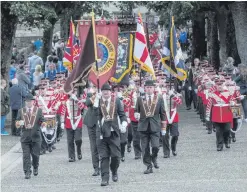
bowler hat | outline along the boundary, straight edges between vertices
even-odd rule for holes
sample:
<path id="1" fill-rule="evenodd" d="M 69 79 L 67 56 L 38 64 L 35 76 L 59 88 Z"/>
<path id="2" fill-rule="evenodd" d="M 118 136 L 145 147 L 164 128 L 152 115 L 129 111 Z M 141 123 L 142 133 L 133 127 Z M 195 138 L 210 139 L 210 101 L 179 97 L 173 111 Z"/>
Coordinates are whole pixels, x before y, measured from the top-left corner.
<path id="1" fill-rule="evenodd" d="M 102 86 L 101 90 L 111 90 L 111 86 L 107 83 L 106 83 Z"/>
<path id="2" fill-rule="evenodd" d="M 28 94 L 25 98 L 26 101 L 35 100 L 32 94 Z"/>
<path id="3" fill-rule="evenodd" d="M 155 85 L 153 80 L 146 80 L 144 86 L 155 86 Z"/>

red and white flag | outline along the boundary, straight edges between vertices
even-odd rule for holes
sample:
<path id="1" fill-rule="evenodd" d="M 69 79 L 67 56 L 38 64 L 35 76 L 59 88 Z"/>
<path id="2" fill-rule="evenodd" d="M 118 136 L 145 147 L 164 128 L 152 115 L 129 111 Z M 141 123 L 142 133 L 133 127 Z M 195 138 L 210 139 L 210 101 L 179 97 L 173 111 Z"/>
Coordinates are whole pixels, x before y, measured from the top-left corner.
<path id="1" fill-rule="evenodd" d="M 155 75 L 153 67 L 149 53 L 147 46 L 146 36 L 144 30 L 141 14 L 139 14 L 137 24 L 137 29 L 135 35 L 134 54 L 134 60 L 141 65 L 142 70 L 149 72 L 153 76 L 154 80 L 156 78 Z"/>

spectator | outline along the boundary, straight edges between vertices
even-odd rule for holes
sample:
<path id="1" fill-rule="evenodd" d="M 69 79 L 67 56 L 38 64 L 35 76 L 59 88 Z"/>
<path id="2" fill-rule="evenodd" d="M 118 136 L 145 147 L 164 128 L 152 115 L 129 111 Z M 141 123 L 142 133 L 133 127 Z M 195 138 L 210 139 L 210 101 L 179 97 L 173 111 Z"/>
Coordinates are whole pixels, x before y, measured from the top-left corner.
<path id="1" fill-rule="evenodd" d="M 11 134 L 15 136 L 20 136 L 20 132 L 16 128 L 15 123 L 17 116 L 19 108 L 20 110 L 23 106 L 24 108 L 24 98 L 25 98 L 27 94 L 21 86 L 18 86 L 18 80 L 19 79 L 15 78 L 12 80 L 12 84 L 13 86 L 9 89 L 10 101 L 10 105 L 12 112 L 12 121 L 11 130 Z"/>
<path id="2" fill-rule="evenodd" d="M 35 50 L 38 51 L 40 50 L 43 45 L 43 43 L 41 39 L 37 39 L 34 43 Z"/>
<path id="3" fill-rule="evenodd" d="M 39 65 L 43 66 L 43 62 L 42 58 L 38 56 L 36 51 L 35 50 L 33 57 L 32 55 L 29 59 L 28 65 L 30 73 L 31 78 L 31 82 L 33 82 L 33 81 L 32 77 L 34 72 L 35 72 L 35 68 L 38 64 Z"/>
<path id="4" fill-rule="evenodd" d="M 50 54 L 47 58 L 47 60 L 45 64 L 45 72 L 47 73 L 49 69 L 49 65 L 53 63 L 53 56 L 51 55 Z"/>
<path id="5" fill-rule="evenodd" d="M 9 135 L 7 131 L 5 129 L 5 123 L 6 117 L 9 112 L 9 96 L 7 92 L 6 93 L 5 89 L 7 85 L 7 84 L 6 80 L 2 79 L 1 82 L 1 135 Z"/>
<path id="6" fill-rule="evenodd" d="M 181 47 L 184 52 L 186 48 L 187 38 L 187 33 L 185 29 L 182 29 L 180 35 L 179 34 L 179 39 L 181 46 Z"/>
<path id="7" fill-rule="evenodd" d="M 15 78 L 16 73 L 15 60 L 11 60 L 11 64 L 9 70 L 9 79 L 11 80 Z"/>
<path id="8" fill-rule="evenodd" d="M 31 83 L 30 79 L 26 74 L 24 70 L 24 65 L 22 64 L 23 65 L 19 65 L 19 68 L 16 73 L 16 78 L 18 79 L 18 83 L 20 87 L 21 86 L 25 92 L 28 92 L 29 88 L 31 88 Z"/>
<path id="9" fill-rule="evenodd" d="M 56 76 L 56 73 L 55 64 L 50 64 L 48 72 L 48 78 L 50 81 L 55 80 Z"/>
<path id="10" fill-rule="evenodd" d="M 35 72 L 33 74 L 33 80 L 34 90 L 38 90 L 41 80 L 44 76 L 44 74 L 42 72 L 41 66 L 39 65 L 37 65 L 35 69 Z"/>
<path id="11" fill-rule="evenodd" d="M 12 51 L 12 59 L 16 60 L 18 53 L 18 51 L 16 45 L 14 45 Z"/>

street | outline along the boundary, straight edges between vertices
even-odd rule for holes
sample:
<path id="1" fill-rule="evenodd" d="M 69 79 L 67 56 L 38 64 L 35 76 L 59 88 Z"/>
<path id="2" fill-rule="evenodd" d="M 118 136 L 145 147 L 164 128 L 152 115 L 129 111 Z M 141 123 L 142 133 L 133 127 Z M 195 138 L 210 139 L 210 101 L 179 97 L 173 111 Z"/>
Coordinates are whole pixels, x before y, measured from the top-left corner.
<path id="1" fill-rule="evenodd" d="M 56 144 L 57 149 L 40 157 L 39 175 L 36 177 L 32 176 L 30 180 L 24 179 L 24 174 L 22 168 L 22 155 L 18 138 L 16 138 L 16 143 L 13 147 L 13 143 L 7 144 L 8 138 L 2 136 L 2 155 L 1 170 L 2 176 L 1 180 L 2 184 L 1 188 L 3 192 L 27 192 L 57 192 L 64 191 L 68 192 L 79 191 L 83 192 L 92 191 L 101 191 L 124 192 L 128 191 L 133 192 L 154 192 L 159 191 L 170 192 L 217 192 L 231 192 L 235 191 L 240 192 L 247 192 L 247 124 L 244 123 L 241 130 L 236 134 L 237 142 L 232 144 L 230 149 L 224 148 L 222 152 L 217 152 L 215 133 L 208 135 L 198 116 L 193 110 L 186 111 L 183 106 L 179 109 L 181 122 L 179 123 L 180 133 L 177 148 L 178 155 L 176 157 L 172 156 L 168 159 L 164 159 L 162 148 L 160 148 L 158 161 L 160 168 L 154 170 L 153 174 L 146 175 L 142 174 L 146 167 L 143 165 L 142 160 L 134 160 L 133 147 L 131 153 L 126 153 L 125 162 L 120 164 L 118 175 L 120 180 L 114 184 L 110 178 L 109 187 L 100 187 L 101 177 L 92 177 L 93 169 L 91 159 L 88 135 L 86 129 L 83 130 L 83 142 L 82 146 L 83 156 L 81 161 L 76 160 L 73 164 L 68 162 L 66 135 L 64 135 L 60 142 Z M 8 151 L 4 151 L 3 148 L 7 148 L 7 145 L 12 145 Z"/>

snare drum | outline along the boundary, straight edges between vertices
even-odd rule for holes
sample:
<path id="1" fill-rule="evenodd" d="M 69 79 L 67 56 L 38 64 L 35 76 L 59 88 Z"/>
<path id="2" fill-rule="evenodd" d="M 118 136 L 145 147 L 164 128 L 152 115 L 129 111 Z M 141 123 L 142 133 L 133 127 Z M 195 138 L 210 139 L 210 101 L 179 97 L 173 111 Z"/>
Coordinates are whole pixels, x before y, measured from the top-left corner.
<path id="1" fill-rule="evenodd" d="M 56 116 L 54 115 L 46 115 L 44 116 L 45 120 L 46 124 L 47 124 L 47 128 L 55 128 L 56 126 Z"/>
<path id="2" fill-rule="evenodd" d="M 235 106 L 231 106 L 231 109 L 233 114 L 233 118 L 240 118 L 241 116 L 241 109 L 239 108 L 241 108 L 240 104 L 236 104 Z"/>

